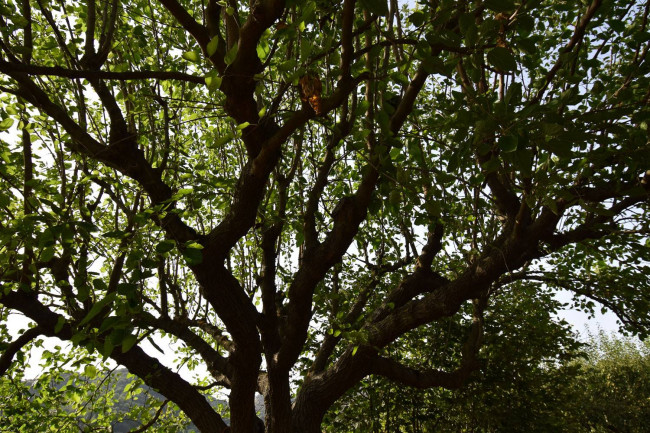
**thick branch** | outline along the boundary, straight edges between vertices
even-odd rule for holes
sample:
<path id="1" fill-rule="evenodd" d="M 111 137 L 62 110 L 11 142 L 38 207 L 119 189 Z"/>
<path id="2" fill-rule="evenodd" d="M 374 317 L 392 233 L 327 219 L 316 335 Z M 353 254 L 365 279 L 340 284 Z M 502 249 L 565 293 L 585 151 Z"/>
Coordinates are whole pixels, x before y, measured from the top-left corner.
<path id="1" fill-rule="evenodd" d="M 98 68 L 105 62 L 113 46 L 113 39 L 119 4 L 119 0 L 113 0 L 110 4 L 110 15 L 104 13 L 104 21 L 99 42 L 99 49 L 95 56 L 92 57 L 88 62 L 91 67 Z M 109 8 L 109 3 L 106 1 L 105 8 Z"/>
<path id="2" fill-rule="evenodd" d="M 424 389 L 435 387 L 442 387 L 448 389 L 456 389 L 461 387 L 466 381 L 472 372 L 476 370 L 477 366 L 476 364 L 463 363 L 459 368 L 452 372 L 447 372 L 435 369 L 430 369 L 420 370 L 403 365 L 396 361 L 382 357 L 378 357 L 371 362 L 369 370 L 370 374 L 380 375 L 385 377 L 392 381 L 417 388 Z"/>
<path id="3" fill-rule="evenodd" d="M 144 319 L 143 324 L 162 330 L 177 337 L 198 353 L 205 362 L 209 370 L 216 378 L 223 374 L 227 378 L 232 377 L 232 367 L 229 363 L 228 359 L 224 357 L 203 339 L 193 332 L 185 325 L 174 320 L 166 318 L 156 318 L 149 316 Z"/>
<path id="4" fill-rule="evenodd" d="M 316 115 L 311 108 L 298 111 L 279 128 L 273 128 L 270 138 L 265 139 L 262 147 L 258 154 L 244 168 L 243 173 L 239 180 L 230 210 L 222 222 L 208 235 L 207 242 L 210 247 L 214 249 L 216 257 L 223 261 L 227 254 L 239 239 L 246 234 L 254 224 L 259 204 L 262 199 L 269 176 L 278 163 L 281 153 L 281 147 L 291 135 Z M 324 113 L 339 106 L 356 87 L 363 77 L 358 77 L 357 79 L 341 80 L 338 88 L 330 97 L 323 101 L 323 109 Z"/>
<path id="5" fill-rule="evenodd" d="M 26 331 L 15 340 L 8 345 L 0 357 L 0 376 L 4 375 L 11 365 L 14 357 L 22 348 L 34 339 L 42 334 L 42 330 L 36 326 L 35 328 L 31 328 Z"/>
<path id="6" fill-rule="evenodd" d="M 378 155 L 372 155 L 373 160 L 368 164 L 367 169 L 354 196 L 342 198 L 333 212 L 334 225 L 323 242 L 305 253 L 305 258 L 288 291 L 289 297 L 286 338 L 277 362 L 286 368 L 293 363 L 299 354 L 306 337 L 311 314 L 311 304 L 315 287 L 333 265 L 339 261 L 351 243 L 366 215 L 367 208 L 379 177 L 378 164 Z M 411 111 L 415 100 L 423 86 L 428 75 L 424 70 L 420 69 L 406 91 L 390 121 L 390 131 L 396 135 Z"/>
<path id="7" fill-rule="evenodd" d="M 120 81 L 131 80 L 157 79 L 166 80 L 174 80 L 197 83 L 198 84 L 205 84 L 205 78 L 175 71 L 128 71 L 118 72 L 94 70 L 79 70 L 69 69 L 58 66 L 47 66 L 27 65 L 23 63 L 3 62 L 6 71 L 19 72 L 35 76 L 55 76 L 69 78 L 83 78 L 91 80 L 107 79 Z"/>
<path id="8" fill-rule="evenodd" d="M 421 253 L 417 261 L 417 268 L 430 269 L 434 258 L 442 249 L 442 238 L 444 234 L 444 228 L 442 224 L 439 223 L 435 225 L 433 232 L 429 233 L 426 244 L 422 249 Z"/>

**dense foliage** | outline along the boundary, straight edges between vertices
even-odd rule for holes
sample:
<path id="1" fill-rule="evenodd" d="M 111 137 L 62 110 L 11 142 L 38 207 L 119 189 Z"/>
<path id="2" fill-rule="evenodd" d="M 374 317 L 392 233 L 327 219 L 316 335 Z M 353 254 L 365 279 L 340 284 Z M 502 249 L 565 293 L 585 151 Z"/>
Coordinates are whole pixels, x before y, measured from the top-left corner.
<path id="1" fill-rule="evenodd" d="M 45 335 L 73 343 L 74 349 L 53 354 L 57 362 L 89 356 L 111 358 L 170 400 L 203 432 L 222 432 L 227 425 L 205 396 L 216 389 L 227 390 L 232 432 L 320 432 L 348 392 L 381 392 L 387 381 L 437 393 L 470 384 L 466 400 L 449 400 L 438 409 L 450 413 L 467 404 L 480 414 L 490 402 L 471 401 L 478 384 L 502 381 L 513 363 L 525 363 L 532 398 L 541 398 L 549 365 L 573 354 L 573 342 L 551 314 L 561 308 L 548 291 L 561 288 L 575 293 L 574 308 L 612 310 L 629 332 L 647 336 L 650 329 L 650 257 L 648 205 L 650 194 L 650 81 L 648 1 L 513 0 L 400 2 L 396 0 L 250 0 L 6 0 L 0 7 L 0 184 L 1 374 L 19 377 L 24 351 Z M 142 348 L 145 342 L 160 343 L 162 336 L 176 341 L 177 366 Z M 176 374 L 178 365 L 206 368 L 210 376 L 192 381 Z M 17 313 L 30 318 L 31 327 L 16 334 L 10 323 Z M 255 416 L 255 392 L 265 396 L 265 420 Z M 500 387 L 491 398 L 503 402 L 514 390 Z"/>
<path id="2" fill-rule="evenodd" d="M 590 338 L 584 347 L 552 347 L 567 341 L 568 335 L 549 337 L 533 331 L 528 342 L 513 353 L 513 347 L 499 347 L 490 353 L 479 376 L 471 378 L 463 389 L 457 390 L 432 389 L 425 392 L 417 392 L 383 380 L 372 380 L 339 402 L 346 409 L 332 413 L 333 417 L 326 423 L 328 432 L 372 432 L 397 431 L 412 433 L 472 431 L 470 432 L 545 432 L 592 433 L 621 432 L 640 433 L 646 431 L 650 416 L 650 346 L 648 340 L 642 344 L 635 340 L 601 334 Z M 536 357 L 529 350 L 545 351 L 547 360 L 558 353 L 564 355 L 560 362 L 525 365 L 526 361 Z M 559 325 L 550 325 L 559 330 Z"/>

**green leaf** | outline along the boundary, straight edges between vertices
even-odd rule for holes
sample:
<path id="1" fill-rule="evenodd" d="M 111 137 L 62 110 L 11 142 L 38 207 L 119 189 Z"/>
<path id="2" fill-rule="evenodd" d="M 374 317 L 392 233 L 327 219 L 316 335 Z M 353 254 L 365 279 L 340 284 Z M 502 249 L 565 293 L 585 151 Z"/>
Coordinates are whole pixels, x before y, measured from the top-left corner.
<path id="1" fill-rule="evenodd" d="M 424 12 L 420 10 L 418 10 L 411 14 L 408 18 L 411 23 L 416 27 L 417 27 L 421 26 L 424 22 L 426 18 L 426 16 Z"/>
<path id="2" fill-rule="evenodd" d="M 84 318 L 79 324 L 80 327 L 86 324 L 101 312 L 103 309 L 114 301 L 118 293 L 110 293 L 102 299 L 94 304 L 93 305 L 90 310 Z"/>
<path id="3" fill-rule="evenodd" d="M 207 43 L 206 50 L 207 52 L 209 57 L 210 57 L 216 52 L 218 47 L 219 38 L 218 36 L 214 36 L 208 44 Z"/>
<path id="4" fill-rule="evenodd" d="M 12 118 L 7 118 L 1 121 L 0 122 L 0 131 L 4 131 L 8 129 L 13 125 L 14 121 Z"/>
<path id="5" fill-rule="evenodd" d="M 262 40 L 257 46 L 256 48 L 257 54 L 260 59 L 264 61 L 270 53 L 270 47 L 267 41 L 266 40 Z"/>
<path id="6" fill-rule="evenodd" d="M 186 247 L 182 253 L 183 257 L 189 266 L 194 266 L 202 263 L 203 259 L 203 254 L 200 248 Z"/>
<path id="7" fill-rule="evenodd" d="M 93 288 L 97 291 L 106 291 L 108 290 L 108 286 L 104 280 L 100 278 L 97 278 L 92 280 Z"/>
<path id="8" fill-rule="evenodd" d="M 488 173 L 494 172 L 497 171 L 500 165 L 499 160 L 496 158 L 491 158 L 491 159 L 487 161 L 481 165 L 484 170 Z"/>
<path id="9" fill-rule="evenodd" d="M 219 75 L 218 71 L 214 70 L 205 76 L 205 82 L 207 87 L 210 92 L 213 92 L 219 89 L 221 85 L 222 81 L 222 79 Z"/>
<path id="10" fill-rule="evenodd" d="M 106 338 L 104 342 L 103 348 L 101 352 L 104 357 L 104 358 L 108 358 L 111 354 L 114 348 L 114 346 L 110 338 Z"/>
<path id="11" fill-rule="evenodd" d="M 283 62 L 278 65 L 278 69 L 282 72 L 286 73 L 291 72 L 294 70 L 297 65 L 297 60 L 295 59 L 290 59 Z"/>
<path id="12" fill-rule="evenodd" d="M 201 58 L 200 54 L 196 51 L 190 51 L 182 53 L 182 57 L 184 59 L 193 62 L 199 62 Z"/>
<path id="13" fill-rule="evenodd" d="M 570 141 L 559 139 L 553 139 L 549 141 L 542 144 L 541 146 L 545 149 L 562 158 L 571 158 L 573 155 L 572 148 L 572 144 Z"/>
<path id="14" fill-rule="evenodd" d="M 99 333 L 102 333 L 106 331 L 115 327 L 119 326 L 120 322 L 124 322 L 125 320 L 129 320 L 122 317 L 116 316 L 107 316 L 102 322 L 98 330 Z"/>
<path id="15" fill-rule="evenodd" d="M 97 373 L 97 368 L 93 365 L 89 364 L 84 367 L 84 375 L 91 379 L 93 379 L 96 377 Z"/>
<path id="16" fill-rule="evenodd" d="M 517 149 L 518 142 L 518 138 L 514 135 L 507 135 L 505 136 L 501 136 L 498 141 L 498 145 L 501 151 L 506 153 L 513 152 Z"/>
<path id="17" fill-rule="evenodd" d="M 223 146 L 229 142 L 233 139 L 234 139 L 234 135 L 232 133 L 228 133 L 216 139 L 209 147 L 212 148 L 219 148 Z"/>
<path id="18" fill-rule="evenodd" d="M 57 322 L 54 329 L 54 333 L 57 334 L 61 331 L 66 321 L 65 317 L 61 316 L 60 316 L 57 318 Z"/>
<path id="19" fill-rule="evenodd" d="M 29 23 L 29 21 L 22 16 L 18 15 L 13 15 L 12 17 L 11 15 L 11 20 L 18 26 L 22 28 L 26 27 Z"/>
<path id="20" fill-rule="evenodd" d="M 224 57 L 224 62 L 228 65 L 233 64 L 231 63 L 235 60 L 238 50 L 238 46 L 236 43 L 226 54 Z"/>
<path id="21" fill-rule="evenodd" d="M 505 72 L 510 71 L 515 71 L 517 68 L 517 63 L 515 58 L 511 52 L 507 48 L 501 47 L 497 47 L 488 52 L 487 56 L 488 62 L 494 66 L 497 70 Z"/>
<path id="22" fill-rule="evenodd" d="M 102 237 L 107 238 L 118 239 L 122 239 L 127 237 L 131 235 L 131 234 L 132 233 L 119 230 L 114 230 L 116 231 L 110 231 L 103 234 L 102 233 Z"/>
<path id="23" fill-rule="evenodd" d="M 41 254 L 40 259 L 43 262 L 48 262 L 53 258 L 55 254 L 55 250 L 54 247 L 47 247 L 42 250 Z"/>
<path id="24" fill-rule="evenodd" d="M 186 244 L 186 248 L 198 249 L 199 250 L 204 249 L 204 246 L 196 242 L 190 242 Z"/>
<path id="25" fill-rule="evenodd" d="M 134 346 L 137 341 L 137 336 L 136 336 L 132 334 L 127 334 L 122 341 L 122 353 L 126 353 L 127 352 Z"/>
<path id="26" fill-rule="evenodd" d="M 563 132 L 564 132 L 564 128 L 560 125 L 556 123 L 543 123 L 542 128 L 545 135 L 549 137 L 555 137 L 559 135 Z"/>
<path id="27" fill-rule="evenodd" d="M 352 352 L 352 356 L 355 356 L 357 352 L 358 348 L 358 346 L 354 346 Z"/>
<path id="28" fill-rule="evenodd" d="M 172 250 L 175 246 L 175 242 L 171 240 L 164 240 L 159 243 L 158 244 L 155 249 L 156 253 L 160 254 L 164 254 Z"/>
<path id="29" fill-rule="evenodd" d="M 126 283 L 119 283 L 117 286 L 117 292 L 121 295 L 126 296 L 124 297 L 130 298 L 134 297 L 137 291 L 138 286 L 134 283 L 128 283 L 124 282 Z"/>

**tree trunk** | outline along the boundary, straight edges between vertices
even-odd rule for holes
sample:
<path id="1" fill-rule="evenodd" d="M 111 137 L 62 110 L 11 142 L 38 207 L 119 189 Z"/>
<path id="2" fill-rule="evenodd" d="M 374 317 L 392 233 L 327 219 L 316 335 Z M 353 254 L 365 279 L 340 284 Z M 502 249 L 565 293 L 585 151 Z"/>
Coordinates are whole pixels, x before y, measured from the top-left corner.
<path id="1" fill-rule="evenodd" d="M 291 401 L 291 395 L 288 372 L 278 371 L 274 368 L 270 367 L 268 372 L 269 376 L 269 389 L 265 396 L 266 420 L 266 433 L 282 433 L 290 431 L 292 418 Z"/>

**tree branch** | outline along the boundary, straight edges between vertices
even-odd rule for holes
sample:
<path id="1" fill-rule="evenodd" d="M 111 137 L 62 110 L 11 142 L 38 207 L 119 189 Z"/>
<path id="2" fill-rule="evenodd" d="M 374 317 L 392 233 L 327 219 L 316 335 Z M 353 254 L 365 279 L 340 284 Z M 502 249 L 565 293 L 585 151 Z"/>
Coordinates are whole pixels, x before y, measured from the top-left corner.
<path id="1" fill-rule="evenodd" d="M 547 72 L 543 86 L 529 103 L 531 105 L 538 103 L 543 96 L 546 90 L 557 73 L 564 63 L 561 55 L 571 51 L 576 45 L 582 41 L 587 27 L 593 18 L 596 12 L 602 3 L 602 0 L 593 0 L 577 26 L 571 39 L 565 47 L 561 51 L 560 56 L 551 69 Z"/>
<path id="2" fill-rule="evenodd" d="M 369 373 L 385 377 L 391 381 L 421 389 L 425 389 L 435 387 L 442 387 L 448 389 L 458 389 L 464 384 L 471 374 L 474 371 L 479 367 L 475 364 L 463 363 L 458 369 L 452 372 L 446 372 L 434 369 L 420 370 L 409 367 L 401 364 L 397 361 L 381 357 L 377 357 L 371 363 L 369 369 Z"/>
<path id="3" fill-rule="evenodd" d="M 39 327 L 35 327 L 29 329 L 8 345 L 0 357 L 0 377 L 3 376 L 10 367 L 14 357 L 22 348 L 34 339 L 43 334 L 42 331 Z M 0 297 L 0 303 L 3 301 Z"/>
<path id="4" fill-rule="evenodd" d="M 289 299 L 285 342 L 278 357 L 278 363 L 287 369 L 297 358 L 306 338 L 311 312 L 311 304 L 315 287 L 333 265 L 339 261 L 351 243 L 366 215 L 368 205 L 379 177 L 378 164 L 379 155 L 373 153 L 372 158 L 355 194 L 341 199 L 333 214 L 333 228 L 327 235 L 324 241 L 305 253 L 306 258 L 297 272 L 288 290 Z M 390 131 L 396 135 L 412 109 L 415 99 L 423 87 L 428 75 L 421 67 L 412 82 L 411 82 L 390 121 Z"/>
<path id="5" fill-rule="evenodd" d="M 172 196 L 171 188 L 161 180 L 160 174 L 147 162 L 142 151 L 138 148 L 134 137 L 130 136 L 129 140 L 121 140 L 114 142 L 108 146 L 102 145 L 75 122 L 62 107 L 52 102 L 46 93 L 41 89 L 24 73 L 13 71 L 7 67 L 7 62 L 0 60 L 0 72 L 5 73 L 18 82 L 19 89 L 16 93 L 59 123 L 73 140 L 65 145 L 70 149 L 107 165 L 130 177 L 138 182 L 149 195 L 154 205 L 169 202 Z M 173 203 L 169 203 L 165 217 L 157 222 L 167 233 L 170 238 L 175 240 L 181 245 L 190 240 L 197 240 L 197 234 L 195 230 L 184 223 L 177 214 L 169 211 L 173 209 Z"/>
<path id="6" fill-rule="evenodd" d="M 211 374 L 217 378 L 223 375 L 227 378 L 232 377 L 233 371 L 228 359 L 223 356 L 202 338 L 193 332 L 185 325 L 174 320 L 162 317 L 158 318 L 149 315 L 145 315 L 141 323 L 147 327 L 151 327 L 162 330 L 177 337 L 199 354 L 204 361 Z"/>
<path id="7" fill-rule="evenodd" d="M 48 66 L 28 65 L 23 63 L 5 62 L 5 74 L 9 71 L 23 73 L 34 76 L 55 76 L 69 78 L 83 78 L 91 80 L 105 79 L 122 81 L 129 80 L 162 79 L 160 80 L 175 80 L 195 83 L 200 84 L 205 84 L 205 78 L 175 71 L 128 71 L 118 72 L 94 70 L 79 70 L 69 69 L 58 66 Z"/>
<path id="8" fill-rule="evenodd" d="M 206 49 L 207 45 L 210 41 L 208 29 L 196 21 L 178 1 L 174 0 L 158 0 L 174 17 L 183 27 L 199 44 L 203 52 L 207 54 Z"/>

